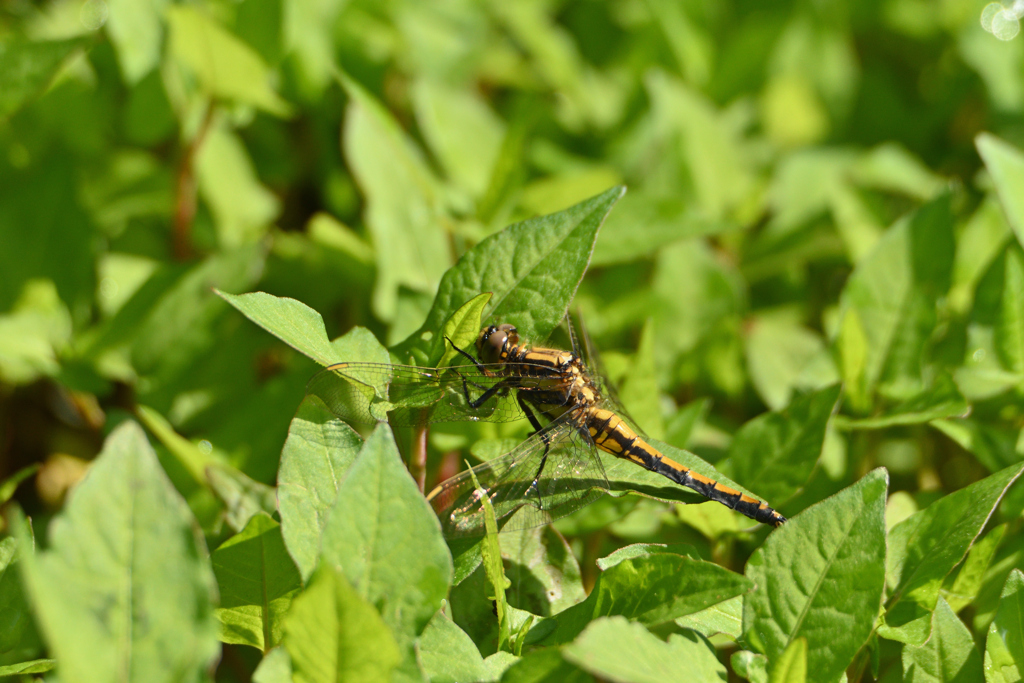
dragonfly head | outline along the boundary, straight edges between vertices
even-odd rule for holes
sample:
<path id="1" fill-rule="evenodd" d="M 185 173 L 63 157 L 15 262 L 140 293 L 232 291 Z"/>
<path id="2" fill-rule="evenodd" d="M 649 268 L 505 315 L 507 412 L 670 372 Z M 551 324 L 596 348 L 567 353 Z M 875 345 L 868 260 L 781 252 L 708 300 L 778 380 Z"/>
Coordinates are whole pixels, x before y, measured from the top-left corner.
<path id="1" fill-rule="evenodd" d="M 491 325 L 483 329 L 477 341 L 477 348 L 480 359 L 482 363 L 498 363 L 506 359 L 509 348 L 518 345 L 519 340 L 516 328 L 510 324 Z"/>

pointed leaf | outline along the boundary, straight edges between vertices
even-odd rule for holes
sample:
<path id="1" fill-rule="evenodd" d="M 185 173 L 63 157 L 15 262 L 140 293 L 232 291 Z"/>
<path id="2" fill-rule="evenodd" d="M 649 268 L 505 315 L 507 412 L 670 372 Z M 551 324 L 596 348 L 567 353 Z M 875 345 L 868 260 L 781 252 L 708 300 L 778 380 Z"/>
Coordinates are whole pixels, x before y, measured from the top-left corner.
<path id="1" fill-rule="evenodd" d="M 53 670 L 56 665 L 56 659 L 39 659 L 10 665 L 0 666 L 0 677 L 12 676 L 22 674 L 44 673 Z"/>
<path id="2" fill-rule="evenodd" d="M 1020 683 L 1024 678 L 1024 576 L 1020 569 L 1013 569 L 1008 576 L 1002 590 L 998 610 L 988 630 L 984 660 L 985 677 L 986 683 Z"/>
<path id="3" fill-rule="evenodd" d="M 714 646 L 693 631 L 670 635 L 667 643 L 662 641 L 647 631 L 641 624 L 629 622 L 625 617 L 611 617 L 594 620 L 577 640 L 563 649 L 564 658 L 601 679 L 642 683 L 663 683 L 670 680 L 682 680 L 724 683 L 727 679 L 725 668 L 718 660 Z"/>
<path id="4" fill-rule="evenodd" d="M 283 646 L 291 657 L 293 678 L 296 683 L 333 683 L 387 680 L 402 656 L 392 634 L 378 612 L 354 590 L 342 573 L 324 565 L 314 575 L 307 589 L 295 598 L 291 609 L 285 617 Z"/>
<path id="5" fill-rule="evenodd" d="M 289 426 L 289 433 L 282 451 L 278 482 L 278 496 L 283 539 L 304 580 L 310 577 L 319 559 L 321 535 L 343 479 L 362 445 L 362 440 L 353 429 L 334 415 L 318 397 L 307 396 Z"/>
<path id="6" fill-rule="evenodd" d="M 743 598 L 740 596 L 733 598 L 711 606 L 699 612 L 676 619 L 675 622 L 678 626 L 694 630 L 709 638 L 714 635 L 720 633 L 724 634 L 735 640 L 739 638 L 742 633 Z"/>
<path id="7" fill-rule="evenodd" d="M 909 217 L 898 222 L 884 234 L 869 254 L 859 262 L 847 282 L 842 293 L 840 317 L 845 327 L 858 321 L 865 340 L 863 378 L 847 374 L 857 364 L 843 366 L 845 382 L 862 382 L 866 398 L 881 381 L 894 382 L 901 392 L 913 389 L 920 380 L 927 342 L 936 321 L 934 300 L 948 291 L 952 271 L 954 244 L 950 198 L 946 195 L 926 204 Z"/>
<path id="8" fill-rule="evenodd" d="M 389 427 L 381 425 L 370 435 L 342 483 L 322 535 L 322 562 L 341 568 L 359 595 L 378 607 L 403 651 L 412 646 L 413 639 L 420 634 L 438 609 L 449 588 L 453 571 L 451 557 L 443 539 L 439 521 L 403 465 Z"/>
<path id="9" fill-rule="evenodd" d="M 972 683 L 982 680 L 982 662 L 970 632 L 945 601 L 940 598 L 932 617 L 931 637 L 922 646 L 904 645 L 902 657 L 904 680 L 908 683 Z"/>
<path id="10" fill-rule="evenodd" d="M 1008 488 L 1024 471 L 1024 464 L 1016 464 L 943 498 L 895 526 L 889 534 L 886 568 L 887 578 L 894 591 L 888 605 L 891 612 L 904 599 L 929 610 L 934 609 L 942 581 L 964 558 Z M 886 619 L 891 626 L 898 625 L 904 620 L 897 613 Z"/>
<path id="11" fill-rule="evenodd" d="M 419 650 L 424 672 L 431 682 L 483 681 L 488 679 L 488 669 L 476 646 L 468 635 L 442 612 L 438 612 L 430 622 L 419 639 Z"/>
<path id="12" fill-rule="evenodd" d="M 746 575 L 758 585 L 747 597 L 744 610 L 744 632 L 764 649 L 770 661 L 776 660 L 796 638 L 807 638 L 807 671 L 814 672 L 815 680 L 830 681 L 837 679 L 869 637 L 880 606 L 884 584 L 885 529 L 884 514 L 887 480 L 884 470 L 875 470 L 850 487 L 799 514 L 773 533 L 748 561 Z"/>
<path id="13" fill-rule="evenodd" d="M 6 655 L 28 645 L 34 647 L 38 641 L 24 590 L 21 582 L 17 565 L 18 559 L 18 541 L 13 536 L 0 540 L 0 655 Z"/>
<path id="14" fill-rule="evenodd" d="M 975 138 L 978 151 L 991 175 L 1006 216 L 1015 233 L 1020 244 L 1024 246 L 1024 154 L 1020 150 L 997 137 L 984 133 Z"/>
<path id="15" fill-rule="evenodd" d="M 53 41 L 26 42 L 11 40 L 9 33 L 0 47 L 0 120 L 5 119 L 47 86 L 63 62 L 75 51 L 89 45 L 92 41 L 92 37 L 79 37 Z"/>
<path id="16" fill-rule="evenodd" d="M 396 314 L 400 286 L 419 293 L 431 293 L 451 262 L 451 252 L 444 228 L 448 220 L 440 200 L 440 188 L 419 148 L 402 129 L 389 110 L 354 80 L 343 75 L 341 82 L 349 99 L 343 127 L 342 147 L 353 176 L 363 192 L 365 205 L 364 218 L 375 248 L 376 274 L 372 304 L 377 317 L 392 322 Z M 461 304 L 486 290 L 479 289 L 456 304 Z M 454 311 L 454 307 L 445 313 L 441 321 Z M 436 335 L 440 325 L 431 328 Z"/>
<path id="17" fill-rule="evenodd" d="M 200 10 L 191 6 L 171 5 L 166 13 L 170 31 L 170 48 L 173 56 L 192 71 L 208 95 L 254 106 L 276 116 L 287 116 L 291 108 L 270 86 L 270 71 L 257 52 Z"/>
<path id="18" fill-rule="evenodd" d="M 229 294 L 216 289 L 215 292 L 251 320 L 300 352 L 325 366 L 347 359 L 341 357 L 328 339 L 322 317 L 315 311 L 304 304 L 293 299 L 278 297 L 262 292 L 255 292 L 239 295 Z"/>
<path id="19" fill-rule="evenodd" d="M 418 363 L 426 362 L 421 340 L 424 333 L 436 334 L 444 320 L 461 305 L 483 292 L 493 292 L 493 297 L 484 313 L 487 319 L 515 324 L 523 338 L 535 342 L 544 340 L 562 320 L 587 267 L 599 228 L 610 210 L 625 191 L 623 187 L 616 187 L 558 213 L 531 219 L 512 225 L 482 241 L 468 252 L 443 276 L 430 312 L 423 327 L 393 350 L 404 363 L 411 357 Z"/>
<path id="20" fill-rule="evenodd" d="M 807 639 L 802 637 L 792 641 L 772 668 L 768 683 L 805 683 L 807 679 Z"/>
<path id="21" fill-rule="evenodd" d="M 998 315 L 994 330 L 994 344 L 1003 366 L 1014 373 L 1024 376 L 1024 252 L 1018 245 L 1007 251 L 1004 264 L 1003 286 Z"/>
<path id="22" fill-rule="evenodd" d="M 54 520 L 49 531 L 50 549 L 32 558 L 23 556 L 25 578 L 43 634 L 60 663 L 61 677 L 66 680 L 201 681 L 218 652 L 217 625 L 213 615 L 214 579 L 202 540 L 187 506 L 165 476 L 139 425 L 128 421 L 112 432 L 85 479 L 73 492 L 63 513 Z"/>
<path id="23" fill-rule="evenodd" d="M 261 513 L 253 517 L 242 531 L 226 541 L 211 556 L 222 600 L 215 614 L 222 624 L 221 641 L 249 645 L 266 651 L 280 643 L 282 617 L 287 611 L 294 595 L 301 587 L 301 577 L 282 541 L 280 526 L 267 515 Z"/>
<path id="24" fill-rule="evenodd" d="M 557 629 L 542 640 L 542 644 L 561 644 L 573 639 L 592 621 L 598 617 L 622 615 L 646 625 L 653 626 L 688 615 L 747 592 L 754 586 L 743 577 L 715 564 L 673 554 L 666 553 L 626 559 L 603 572 L 586 600 L 556 615 L 553 619 L 557 624 Z"/>
<path id="25" fill-rule="evenodd" d="M 785 410 L 761 415 L 744 424 L 736 434 L 730 446 L 729 453 L 733 463 L 735 478 L 745 482 L 759 482 L 759 492 L 775 505 L 779 505 L 791 497 L 807 482 L 822 451 L 828 422 L 836 407 L 840 392 L 840 385 L 835 385 L 795 398 Z"/>

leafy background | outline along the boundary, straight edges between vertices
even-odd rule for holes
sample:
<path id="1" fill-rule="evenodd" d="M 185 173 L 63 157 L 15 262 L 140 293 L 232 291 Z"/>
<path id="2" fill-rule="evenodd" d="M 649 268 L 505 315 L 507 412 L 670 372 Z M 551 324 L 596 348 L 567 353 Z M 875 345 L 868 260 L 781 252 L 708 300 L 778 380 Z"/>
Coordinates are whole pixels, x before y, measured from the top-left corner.
<path id="1" fill-rule="evenodd" d="M 700 3 L 688 0 L 449 2 L 311 0 L 10 2 L 0 5 L 0 491 L 8 534 L 0 543 L 0 672 L 28 676 L 55 666 L 62 680 L 419 680 L 565 680 L 598 676 L 608 680 L 817 680 L 1018 681 L 1024 671 L 1022 489 L 1012 487 L 1024 460 L 1024 43 L 983 29 L 983 2 Z M 438 329 L 473 330 L 473 315 L 499 312 L 542 337 L 570 299 L 582 314 L 629 411 L 673 456 L 751 489 L 794 521 L 771 534 L 715 504 L 664 506 L 696 496 L 633 480 L 648 497 L 608 497 L 550 531 L 448 551 L 383 426 L 364 442 L 302 393 L 318 361 L 380 357 L 436 363 Z M 471 453 L 482 458 L 525 434 L 484 425 L 434 431 L 425 473 L 428 487 Z M 510 282 L 527 252 L 551 256 L 529 284 L 451 317 L 489 282 Z M 575 250 L 528 236 L 544 226 L 576 236 Z M 212 289 L 234 294 L 258 290 L 304 302 L 246 299 L 229 304 Z M 482 254 L 472 278 L 454 282 L 458 258 Z M 490 234 L 506 235 L 503 250 L 482 251 Z"/>

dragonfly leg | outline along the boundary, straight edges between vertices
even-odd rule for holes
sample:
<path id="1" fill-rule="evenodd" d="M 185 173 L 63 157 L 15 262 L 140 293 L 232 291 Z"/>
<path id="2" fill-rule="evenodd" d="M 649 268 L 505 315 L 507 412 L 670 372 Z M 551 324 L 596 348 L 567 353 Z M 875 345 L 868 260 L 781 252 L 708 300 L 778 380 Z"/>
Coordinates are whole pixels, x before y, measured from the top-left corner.
<path id="1" fill-rule="evenodd" d="M 521 394 L 517 394 L 517 402 L 535 430 L 534 434 L 539 435 L 545 446 L 539 467 L 532 481 L 531 486 L 537 493 L 540 509 L 544 509 L 542 496 L 540 492 L 539 483 L 540 477 L 544 469 L 549 452 L 550 446 L 550 441 L 547 434 L 545 434 L 536 415 L 533 410 L 523 398 Z"/>
<path id="2" fill-rule="evenodd" d="M 471 354 L 454 344 L 449 337 L 445 336 L 445 340 L 451 345 L 453 349 L 471 361 L 481 373 L 486 374 L 486 370 L 482 364 Z"/>
<path id="3" fill-rule="evenodd" d="M 478 388 L 482 388 L 481 386 L 469 381 L 464 376 L 462 377 L 464 394 L 469 407 L 475 410 L 481 407 L 487 401 L 496 395 L 505 395 L 509 387 L 507 380 L 502 380 L 486 390 L 475 400 L 472 399 L 468 390 L 468 385 L 471 384 Z"/>

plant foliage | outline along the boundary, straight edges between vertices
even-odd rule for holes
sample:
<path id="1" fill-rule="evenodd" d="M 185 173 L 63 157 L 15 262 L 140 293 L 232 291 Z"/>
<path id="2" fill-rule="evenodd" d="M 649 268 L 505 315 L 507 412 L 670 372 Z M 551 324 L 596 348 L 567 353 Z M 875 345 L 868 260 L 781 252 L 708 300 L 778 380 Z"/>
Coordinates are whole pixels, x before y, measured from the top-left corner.
<path id="1" fill-rule="evenodd" d="M 1024 127 L 1024 58 L 1016 8 L 980 3 L 763 3 L 348 0 L 57 0 L 0 7 L 0 676 L 75 681 L 724 681 L 766 682 L 1024 681 Z M 444 367 L 472 347 L 483 323 L 514 323 L 525 341 L 568 348 L 561 321 L 577 311 L 601 355 L 591 358 L 660 451 L 694 471 L 766 501 L 790 520 L 772 530 L 627 461 L 602 453 L 609 495 L 546 528 L 447 540 L 423 492 L 463 467 L 503 455 L 531 436 L 530 424 L 464 421 L 413 432 L 390 425 L 382 403 L 377 427 L 348 424 L 306 384 L 319 368 L 342 361 Z"/>

